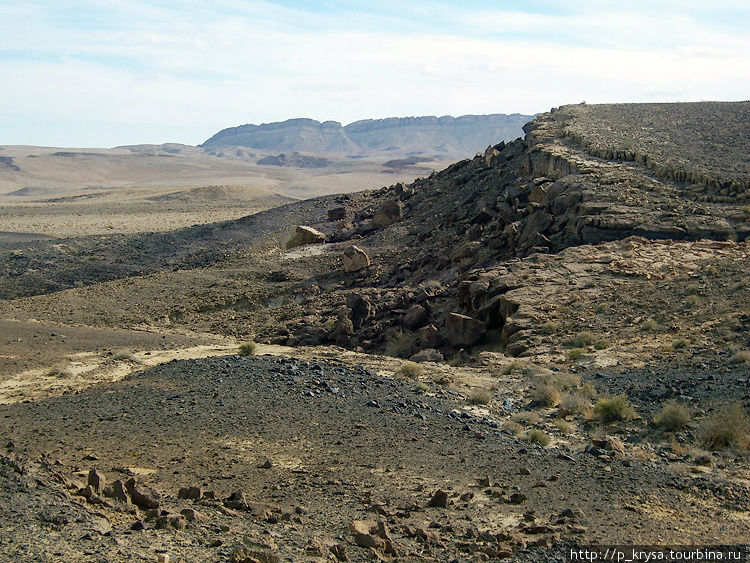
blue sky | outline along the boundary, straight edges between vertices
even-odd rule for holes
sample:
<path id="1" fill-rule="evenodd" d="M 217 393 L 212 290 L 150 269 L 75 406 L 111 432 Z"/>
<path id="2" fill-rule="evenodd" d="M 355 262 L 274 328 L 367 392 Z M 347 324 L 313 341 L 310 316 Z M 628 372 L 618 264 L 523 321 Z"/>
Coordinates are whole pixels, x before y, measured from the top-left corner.
<path id="1" fill-rule="evenodd" d="M 223 127 L 304 117 L 348 123 L 363 118 L 412 115 L 486 113 L 536 113 L 565 103 L 600 102 L 735 100 L 750 99 L 750 3 L 737 0 L 711 2 L 688 0 L 610 2 L 605 0 L 508 2 L 404 1 L 286 1 L 28 0 L 23 2 L 0 0 L 0 143 L 63 146 L 113 146 L 118 144 L 176 142 L 198 144 Z"/>

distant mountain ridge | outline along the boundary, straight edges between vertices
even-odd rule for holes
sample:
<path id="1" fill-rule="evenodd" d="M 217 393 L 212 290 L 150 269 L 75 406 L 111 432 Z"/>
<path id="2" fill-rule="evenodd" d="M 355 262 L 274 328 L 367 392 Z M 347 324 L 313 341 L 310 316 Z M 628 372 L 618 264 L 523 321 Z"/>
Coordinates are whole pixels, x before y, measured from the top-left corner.
<path id="1" fill-rule="evenodd" d="M 345 126 L 336 121 L 321 122 L 306 118 L 296 118 L 285 121 L 258 125 L 248 124 L 222 130 L 199 146 L 205 148 L 214 148 L 230 146 L 241 146 L 269 152 L 295 152 L 349 156 L 376 156 L 380 155 L 397 156 L 418 155 L 457 158 L 470 157 L 490 144 L 512 140 L 523 135 L 522 126 L 532 120 L 534 115 L 510 114 L 466 115 L 458 117 L 448 116 L 395 117 L 382 119 L 369 119 L 357 121 Z"/>

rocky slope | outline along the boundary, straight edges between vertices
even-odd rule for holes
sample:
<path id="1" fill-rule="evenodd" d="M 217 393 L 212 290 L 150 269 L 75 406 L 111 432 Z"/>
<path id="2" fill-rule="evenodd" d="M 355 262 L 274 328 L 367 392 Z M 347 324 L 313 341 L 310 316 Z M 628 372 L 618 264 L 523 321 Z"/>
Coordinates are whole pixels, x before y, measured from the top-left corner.
<path id="1" fill-rule="evenodd" d="M 225 146 L 242 146 L 273 153 L 282 152 L 301 152 L 368 157 L 390 155 L 394 158 L 398 156 L 417 155 L 439 158 L 460 158 L 473 154 L 487 145 L 516 138 L 521 135 L 521 126 L 534 116 L 493 114 L 489 115 L 444 116 L 439 118 L 432 116 L 378 119 L 358 121 L 345 126 L 335 121 L 320 122 L 310 119 L 293 119 L 281 122 L 258 125 L 249 124 L 222 130 L 203 143 L 204 149 Z"/>
<path id="2" fill-rule="evenodd" d="M 741 141 L 731 141 L 727 154 L 689 145 L 692 137 L 726 131 L 726 139 L 747 138 L 746 103 L 644 106 L 566 106 L 541 115 L 526 127 L 526 138 L 501 144 L 411 184 L 302 201 L 235 220 L 161 234 L 5 243 L 0 250 L 0 318 L 42 327 L 6 337 L 0 431 L 11 438 L 0 465 L 7 503 L 25 508 L 0 513 L 0 522 L 29 553 L 86 551 L 87 558 L 173 555 L 193 559 L 277 560 L 390 558 L 480 560 L 509 556 L 518 561 L 558 561 L 568 546 L 621 543 L 749 543 L 750 424 L 742 411 L 750 406 L 750 212 Z M 224 357 L 178 361 L 146 369 L 135 360 L 110 358 L 92 335 L 115 332 L 137 347 L 205 338 L 254 339 L 269 357 L 241 358 L 223 349 Z M 57 359 L 56 390 L 23 398 L 29 373 L 10 373 L 43 365 L 47 348 L 32 336 L 65 329 L 52 322 L 78 328 L 53 350 L 84 350 L 99 369 L 88 383 L 80 370 L 67 376 L 82 358 Z M 162 515 L 134 505 L 132 491 L 115 498 L 83 486 L 90 469 L 100 470 L 107 484 L 132 478 L 160 493 Z M 609 421 L 595 406 L 597 398 L 622 394 L 633 411 Z M 670 400 L 690 408 L 687 422 L 667 430 L 656 417 Z M 44 546 L 23 530 L 48 526 L 54 546 Z M 724 445 L 706 438 L 718 428 L 737 431 Z M 202 487 L 198 502 L 179 493 L 183 487 Z M 131 354 L 140 361 L 167 351 L 147 349 Z M 401 364 L 408 357 L 421 362 L 422 371 Z M 641 139 L 644 122 L 655 129 L 650 139 Z M 203 515 L 198 523 L 187 518 L 192 508 Z M 88 532 L 85 546 L 71 538 Z M 150 338 L 128 336 L 146 330 Z"/>

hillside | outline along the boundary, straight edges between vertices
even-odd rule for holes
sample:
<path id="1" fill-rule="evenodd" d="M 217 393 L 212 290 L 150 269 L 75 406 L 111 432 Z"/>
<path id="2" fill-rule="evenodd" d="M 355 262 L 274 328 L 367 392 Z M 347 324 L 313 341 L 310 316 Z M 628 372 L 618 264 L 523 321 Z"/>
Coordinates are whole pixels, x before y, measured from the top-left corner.
<path id="1" fill-rule="evenodd" d="M 249 124 L 222 130 L 200 145 L 207 149 L 229 146 L 241 146 L 274 153 L 301 152 L 372 158 L 388 155 L 392 157 L 420 155 L 438 159 L 461 158 L 471 155 L 491 144 L 514 139 L 521 135 L 521 127 L 534 116 L 518 114 L 494 114 L 488 115 L 445 116 L 441 117 L 429 116 L 362 120 L 344 126 L 334 121 L 319 122 L 311 119 L 292 119 L 287 121 L 257 125 Z"/>
<path id="2" fill-rule="evenodd" d="M 748 102 L 688 104 L 564 106 L 540 115 L 524 127 L 525 135 L 410 183 L 294 202 L 240 218 L 165 232 L 1 242 L 0 248 L 0 343 L 0 434 L 9 438 L 0 457 L 2 499 L 0 552 L 123 560 L 169 554 L 177 559 L 217 561 L 475 560 L 560 561 L 576 545 L 745 545 L 750 544 L 750 394 L 750 213 L 746 151 Z M 238 342 L 256 341 L 255 355 L 237 356 Z M 724 138 L 722 149 L 693 140 Z"/>

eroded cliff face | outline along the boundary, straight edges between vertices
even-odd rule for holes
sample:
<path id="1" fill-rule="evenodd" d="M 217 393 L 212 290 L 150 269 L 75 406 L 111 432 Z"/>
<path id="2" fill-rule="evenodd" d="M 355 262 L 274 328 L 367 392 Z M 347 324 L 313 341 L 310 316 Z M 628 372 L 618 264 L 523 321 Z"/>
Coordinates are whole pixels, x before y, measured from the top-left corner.
<path id="1" fill-rule="evenodd" d="M 244 125 L 223 130 L 206 141 L 202 146 L 206 148 L 231 145 L 239 145 L 272 152 L 307 152 L 348 156 L 365 156 L 375 154 L 398 156 L 418 154 L 432 157 L 451 158 L 461 158 L 475 153 L 487 145 L 518 138 L 522 133 L 521 127 L 534 116 L 493 114 L 489 115 L 468 115 L 455 118 L 451 116 L 436 117 L 432 116 L 361 120 L 345 126 L 333 121 L 321 122 L 309 119 L 294 119 L 283 122 L 258 125 Z"/>

